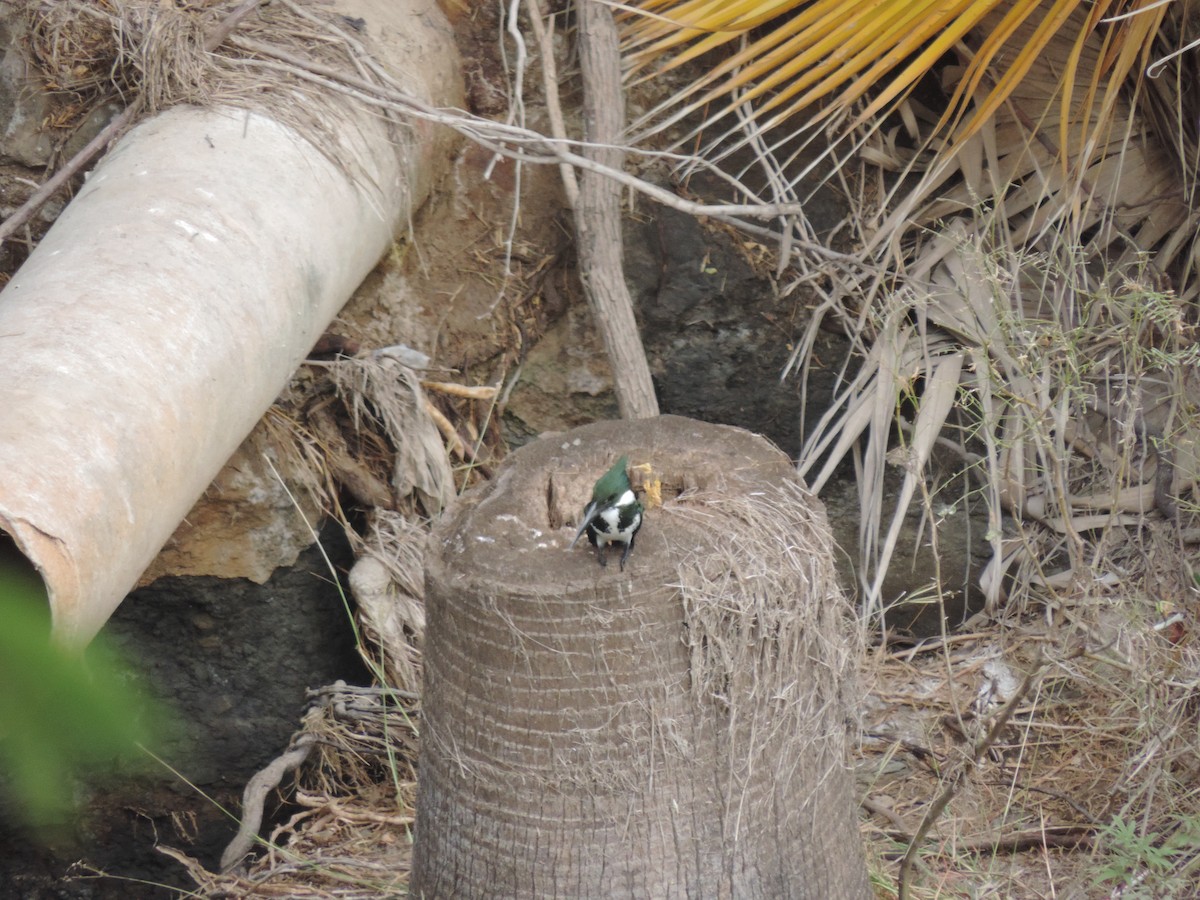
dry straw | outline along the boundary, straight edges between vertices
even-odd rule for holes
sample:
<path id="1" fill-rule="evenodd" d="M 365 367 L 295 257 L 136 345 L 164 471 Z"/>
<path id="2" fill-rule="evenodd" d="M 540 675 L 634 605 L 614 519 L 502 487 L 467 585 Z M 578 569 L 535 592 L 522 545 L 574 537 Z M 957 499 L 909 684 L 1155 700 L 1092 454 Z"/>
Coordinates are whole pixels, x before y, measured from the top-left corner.
<path id="1" fill-rule="evenodd" d="M 702 527 L 711 520 L 719 528 L 720 536 L 702 555 L 686 556 L 679 566 L 679 583 L 691 656 L 692 689 L 698 697 L 719 697 L 730 706 L 729 720 L 765 722 L 815 740 L 833 740 L 836 753 L 843 749 L 845 710 L 858 707 L 855 673 L 861 653 L 860 634 L 849 626 L 855 615 L 837 581 L 832 540 L 817 500 L 799 483 L 787 482 L 746 495 L 684 495 L 671 512 Z M 806 672 L 803 685 L 795 682 L 795 672 Z"/>
<path id="2" fill-rule="evenodd" d="M 247 16 L 235 0 L 183 5 L 155 2 L 53 0 L 29 6 L 31 46 L 36 61 L 50 88 L 75 98 L 71 106 L 79 118 L 106 101 L 135 107 L 139 116 L 148 116 L 174 105 L 223 106 L 259 111 L 295 129 L 340 165 L 342 154 L 337 153 L 339 110 L 347 104 L 346 98 L 282 71 L 265 69 L 252 63 L 255 56 L 265 52 L 300 57 L 316 65 L 336 67 L 372 78 L 357 60 L 361 45 L 350 41 L 330 18 L 319 16 L 290 0 L 252 5 Z M 236 19 L 236 29 L 215 46 L 216 38 Z"/>

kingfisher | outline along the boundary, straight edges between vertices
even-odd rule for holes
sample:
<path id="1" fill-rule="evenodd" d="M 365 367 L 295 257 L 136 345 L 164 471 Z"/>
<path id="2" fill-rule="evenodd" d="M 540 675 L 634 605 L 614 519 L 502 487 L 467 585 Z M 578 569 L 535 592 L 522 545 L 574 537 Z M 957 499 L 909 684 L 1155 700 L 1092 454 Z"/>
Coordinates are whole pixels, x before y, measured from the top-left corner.
<path id="1" fill-rule="evenodd" d="M 622 572 L 633 547 L 636 534 L 642 523 L 643 505 L 636 499 L 627 471 L 627 457 L 623 456 L 595 483 L 591 500 L 585 507 L 581 524 L 568 549 L 572 549 L 586 530 L 590 544 L 596 547 L 598 560 L 602 566 L 606 565 L 607 544 L 612 543 L 624 543 L 625 547 L 620 560 L 620 568 Z"/>

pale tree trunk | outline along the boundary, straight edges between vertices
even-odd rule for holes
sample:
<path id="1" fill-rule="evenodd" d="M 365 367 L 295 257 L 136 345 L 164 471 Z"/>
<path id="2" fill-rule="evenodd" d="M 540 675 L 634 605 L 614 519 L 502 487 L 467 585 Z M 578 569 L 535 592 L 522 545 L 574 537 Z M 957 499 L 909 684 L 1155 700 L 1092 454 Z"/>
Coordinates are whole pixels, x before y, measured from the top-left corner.
<path id="1" fill-rule="evenodd" d="M 434 529 L 427 557 L 428 622 L 417 830 L 411 888 L 417 897 L 863 898 L 870 897 L 845 754 L 845 722 L 855 650 L 847 604 L 836 587 L 828 525 L 818 502 L 798 484 L 789 460 L 766 441 L 739 429 L 665 417 L 592 425 L 530 445 L 514 454 L 491 484 L 466 496 Z M 602 569 L 588 546 L 566 549 L 593 482 L 621 454 L 628 454 L 637 482 L 661 483 L 665 506 L 649 508 L 624 574 L 614 562 Z"/>
<path id="2" fill-rule="evenodd" d="M 392 130 L 375 109 L 333 94 L 319 104 L 310 100 L 328 137 L 309 139 L 281 119 L 235 107 L 176 107 L 140 124 L 113 147 L 0 296 L 0 538 L 7 534 L 46 586 L 56 635 L 66 643 L 85 644 L 99 630 L 279 393 L 339 309 L 411 219 L 446 159 L 447 136 L 422 125 Z M 459 95 L 452 37 L 433 0 L 338 0 L 338 13 L 370 22 L 369 39 L 382 64 L 414 95 L 433 105 L 453 104 Z"/>
<path id="3" fill-rule="evenodd" d="M 629 419 L 656 416 L 659 410 L 650 373 L 634 315 L 632 301 L 623 274 L 620 186 L 608 177 L 586 170 L 581 173 L 575 216 L 581 277 L 595 319 L 603 337 L 613 373 L 614 387 L 622 417 Z M 584 101 L 585 140 L 597 145 L 585 149 L 586 156 L 614 169 L 622 168 L 624 153 L 617 145 L 624 125 L 625 107 L 620 78 L 620 62 L 616 29 L 608 6 L 595 0 L 582 0 L 578 3 L 580 62 L 585 84 Z"/>

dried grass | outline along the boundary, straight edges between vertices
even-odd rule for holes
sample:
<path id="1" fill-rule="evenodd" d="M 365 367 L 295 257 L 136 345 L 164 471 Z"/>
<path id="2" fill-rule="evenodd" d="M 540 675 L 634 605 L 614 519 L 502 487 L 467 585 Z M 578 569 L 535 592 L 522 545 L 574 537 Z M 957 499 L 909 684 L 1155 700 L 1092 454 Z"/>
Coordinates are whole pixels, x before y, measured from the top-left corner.
<path id="1" fill-rule="evenodd" d="M 359 649 L 378 683 L 402 690 L 418 691 L 421 683 L 420 647 L 425 625 L 423 552 L 428 523 L 457 495 L 456 479 L 471 485 L 483 464 L 471 464 L 457 475 L 450 460 L 455 447 L 464 448 L 448 415 L 471 423 L 477 406 L 492 410 L 497 401 L 496 390 L 436 382 L 433 387 L 448 401 L 443 414 L 426 395 L 418 370 L 400 361 L 398 350 L 386 349 L 313 365 L 312 373 L 295 381 L 282 402 L 267 416 L 278 452 L 289 459 L 288 474 L 320 499 L 322 507 L 342 524 L 357 559 L 348 580 L 360 633 Z M 471 450 L 473 458 L 491 457 L 501 451 L 478 438 Z M 344 493 L 366 518 L 342 507 Z"/>
<path id="2" fill-rule="evenodd" d="M 788 482 L 744 496 L 685 495 L 672 511 L 684 518 L 706 521 L 716 514 L 723 538 L 701 556 L 681 559 L 678 586 L 684 606 L 687 642 L 691 653 L 692 693 L 697 697 L 720 697 L 729 707 L 729 721 L 750 721 L 804 737 L 808 742 L 830 741 L 830 752 L 842 757 L 846 710 L 857 708 L 856 665 L 863 651 L 853 612 L 837 582 L 832 538 L 811 494 L 799 483 Z M 796 683 L 797 672 L 804 672 L 803 684 Z"/>
<path id="3" fill-rule="evenodd" d="M 1188 643 L 1178 644 L 1156 629 L 1153 602 L 1119 605 L 1108 598 L 1108 629 L 1082 634 L 1069 624 L 1015 625 L 920 648 L 877 654 L 862 676 L 868 684 L 865 738 L 859 754 L 868 841 L 883 870 L 906 848 L 929 802 L 960 777 L 962 762 L 995 711 L 1043 650 L 1051 661 L 1030 699 L 1019 707 L 990 752 L 956 796 L 920 851 L 925 870 L 919 884 L 933 896 L 956 896 L 975 891 L 989 879 L 1001 883 L 1004 897 L 1106 897 L 1123 883 L 1101 877 L 1105 860 L 1131 850 L 1112 842 L 1110 824 L 1117 819 L 1140 820 L 1148 834 L 1164 838 L 1181 823 L 1198 821 L 1200 806 L 1193 784 L 1200 757 L 1195 741 L 1194 677 L 1172 678 L 1172 673 L 1195 672 L 1200 650 Z M 1193 896 L 1200 885 L 1195 873 L 1183 873 L 1190 857 L 1181 854 L 1170 871 L 1152 871 L 1144 861 L 1140 873 L 1156 896 Z"/>
<path id="4" fill-rule="evenodd" d="M 269 51 L 373 78 L 362 66 L 363 47 L 340 30 L 332 13 L 315 12 L 289 0 L 260 5 L 237 23 L 235 34 L 212 49 L 205 44 L 239 5 L 239 0 L 203 0 L 182 5 L 151 0 L 103 0 L 95 3 L 76 0 L 49 0 L 29 6 L 30 41 L 33 57 L 50 89 L 70 96 L 73 115 L 53 124 L 70 130 L 94 108 L 116 101 L 126 106 L 137 105 L 139 116 L 148 116 L 174 105 L 227 106 L 259 111 L 293 128 L 340 166 L 346 155 L 339 152 L 347 98 L 292 74 L 247 64 L 258 54 Z"/>
<path id="5" fill-rule="evenodd" d="M 173 849 L 162 851 L 184 865 L 197 886 L 196 897 L 333 898 L 344 900 L 407 896 L 407 878 L 410 865 L 412 812 L 416 789 L 417 705 L 415 695 L 384 688 L 353 687 L 340 683 L 309 693 L 313 703 L 293 744 L 304 735 L 317 750 L 300 772 L 292 798 L 303 809 L 274 829 L 266 843 L 266 852 L 243 870 L 220 874 L 209 872 L 198 862 Z"/>
<path id="6" fill-rule="evenodd" d="M 376 433 L 385 439 L 388 445 L 404 451 L 396 454 L 389 481 L 401 497 L 415 495 L 427 516 L 436 516 L 456 495 L 454 478 L 440 431 L 430 416 L 418 372 L 381 350 L 368 356 L 342 359 L 328 367 L 334 389 L 348 411 L 352 430 Z"/>

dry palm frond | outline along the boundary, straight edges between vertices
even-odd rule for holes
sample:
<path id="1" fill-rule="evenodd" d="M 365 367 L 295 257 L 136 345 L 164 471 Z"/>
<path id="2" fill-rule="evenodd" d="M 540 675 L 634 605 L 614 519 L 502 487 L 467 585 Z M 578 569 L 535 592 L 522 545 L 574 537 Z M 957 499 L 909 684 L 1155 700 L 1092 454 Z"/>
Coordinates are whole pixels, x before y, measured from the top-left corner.
<path id="1" fill-rule="evenodd" d="M 885 464 L 901 464 L 905 472 L 898 516 L 912 498 L 933 445 L 941 441 L 954 404 L 970 431 L 958 434 L 958 456 L 984 460 L 994 559 L 984 586 L 993 605 L 1000 594 L 1000 577 L 1014 566 L 1047 558 L 1032 539 L 1006 541 L 999 525 L 1001 510 L 1037 522 L 1061 538 L 1057 581 L 1036 566 L 1023 574 L 1021 584 L 1059 589 L 1078 579 L 1102 576 L 1117 533 L 1125 526 L 1142 526 L 1154 512 L 1174 522 L 1192 515 L 1180 500 L 1197 486 L 1200 410 L 1191 399 L 1197 392 L 1194 360 L 1200 359 L 1186 306 L 1177 295 L 1159 290 L 1135 264 L 1082 281 L 1081 250 L 1059 247 L 1056 254 L 1011 253 L 957 220 L 929 243 L 924 270 L 915 269 L 906 288 L 891 295 L 874 322 L 874 340 L 865 364 L 821 422 L 801 457 L 802 472 L 825 460 L 813 483 L 821 486 L 843 454 L 859 451 L 865 566 L 887 567 L 897 518 L 884 541 L 879 539 Z M 910 447 L 888 453 L 899 394 L 917 408 Z M 879 609 L 878 576 L 863 583 L 871 610 Z M 1170 593 L 1186 592 L 1182 581 Z"/>
<path id="2" fill-rule="evenodd" d="M 1000 509 L 1040 522 L 1062 536 L 1071 572 L 1086 570 L 1092 542 L 1084 533 L 1132 524 L 1156 508 L 1174 518 L 1172 499 L 1195 482 L 1170 456 L 1190 459 L 1198 422 L 1178 401 L 1193 391 L 1179 365 L 1186 355 L 1187 303 L 1200 289 L 1191 274 L 1200 246 L 1177 162 L 1143 129 L 1134 141 L 1136 110 L 1120 97 L 1108 109 L 1124 126 L 1111 136 L 1085 128 L 1093 143 L 1069 145 L 1065 155 L 1048 135 L 1061 134 L 1064 123 L 1055 100 L 1065 90 L 1056 75 L 1065 57 L 1076 50 L 1086 67 L 1100 67 L 1105 49 L 1098 36 L 1078 49 L 1065 34 L 1052 42 L 1005 106 L 963 144 L 957 156 L 934 165 L 893 207 L 867 244 L 883 254 L 903 246 L 909 259 L 889 290 L 867 298 L 877 316 L 862 323 L 873 332 L 864 341 L 890 340 L 887 323 L 918 317 L 927 325 L 925 367 L 897 379 L 876 352 L 843 396 L 842 417 L 822 424 L 840 438 L 817 434 L 810 449 L 849 448 L 855 409 L 881 408 L 917 376 L 932 377 L 930 361 L 947 341 L 972 357 L 963 395 L 978 406 L 987 465 L 993 563 L 985 588 L 993 605 L 1000 595 L 1000 573 L 1029 559 L 1030 541 L 1006 547 L 999 528 Z M 880 501 L 863 478 L 865 548 L 869 548 Z M 882 463 L 874 442 L 887 440 L 886 425 L 876 421 L 868 448 L 867 469 Z M 1183 281 L 1177 295 L 1162 290 L 1166 270 Z M 1153 337 L 1145 324 L 1158 314 L 1172 323 Z M 1050 585 L 1044 572 L 1028 571 L 1022 583 Z M 914 220 L 940 232 L 913 230 Z M 1070 116 L 1085 115 L 1081 104 Z"/>
<path id="3" fill-rule="evenodd" d="M 454 480 L 438 428 L 429 415 L 419 377 L 415 371 L 387 353 L 379 352 L 369 357 L 340 360 L 330 368 L 334 384 L 350 412 L 355 430 L 371 428 L 382 433 L 396 450 L 391 480 L 392 486 L 400 497 L 416 496 L 428 515 L 435 515 L 455 497 Z"/>
<path id="4" fill-rule="evenodd" d="M 739 47 L 693 83 L 643 116 L 631 129 L 644 136 L 682 121 L 695 112 L 705 110 L 702 130 L 709 130 L 740 107 L 750 107 L 758 129 L 769 130 L 826 100 L 813 117 L 815 124 L 857 109 L 857 121 L 864 122 L 895 107 L 946 54 L 979 36 L 939 122 L 940 131 L 955 125 L 955 145 L 970 137 L 1004 104 L 1053 40 L 1066 35 L 1075 47 L 1059 74 L 1071 86 L 1080 70 L 1088 75 L 1085 105 L 1089 111 L 1099 103 L 1097 130 L 1106 131 L 1110 108 L 1128 74 L 1147 59 L 1148 49 L 1166 10 L 1148 0 L 1125 3 L 1108 0 L 1086 5 L 1079 0 L 1058 0 L 1048 5 L 1037 0 L 962 0 L 949 4 L 935 0 L 827 0 L 722 4 L 690 0 L 671 4 L 652 0 L 638 6 L 650 15 L 628 17 L 626 53 L 632 72 L 664 73 L 736 41 Z M 1081 67 L 1081 49 L 1092 35 L 1102 35 L 1103 51 L 1099 66 Z M 1073 107 L 1073 91 L 1066 91 L 1059 100 L 1063 110 Z M 1113 21 L 1105 17 L 1118 12 L 1138 13 Z M 767 21 L 774 27 L 751 32 Z M 651 71 L 652 64 L 673 53 Z"/>
<path id="5" fill-rule="evenodd" d="M 811 435 L 800 463 L 819 489 L 842 459 L 854 454 L 863 505 L 864 588 L 871 609 L 882 608 L 878 591 L 905 508 L 916 494 L 935 443 L 956 443 L 961 457 L 981 461 L 995 562 L 987 574 L 989 601 L 998 601 L 1003 572 L 1023 567 L 1022 583 L 1050 585 L 1052 577 L 1029 556 L 1037 541 L 1004 538 L 1000 510 L 1038 520 L 1059 537 L 1067 571 L 1082 572 L 1096 546 L 1091 536 L 1142 519 L 1154 508 L 1168 513 L 1193 481 L 1171 455 L 1189 456 L 1196 425 L 1177 400 L 1189 389 L 1166 359 L 1182 361 L 1185 345 L 1134 325 L 1124 300 L 1112 307 L 1122 321 L 1107 321 L 1098 310 L 1124 290 L 1159 308 L 1173 307 L 1176 331 L 1188 331 L 1185 303 L 1200 294 L 1200 249 L 1191 202 L 1199 149 L 1183 102 L 1141 76 L 1151 54 L 1187 46 L 1195 26 L 1188 7 L 1136 2 L 893 3 L 815 2 L 790 4 L 775 30 L 750 33 L 745 23 L 786 8 L 780 4 L 664 3 L 643 5 L 654 16 L 628 20 L 630 70 L 645 73 L 662 53 L 680 52 L 656 71 L 665 72 L 723 45 L 728 53 L 692 84 L 653 109 L 632 128 L 644 136 L 688 122 L 689 134 L 717 161 L 746 145 L 767 165 L 776 195 L 787 197 L 805 175 L 791 170 L 793 141 L 831 122 L 874 119 L 862 139 L 863 157 L 901 174 L 884 183 L 881 203 L 858 216 L 864 277 L 847 270 L 833 275 L 821 313 L 842 315 L 866 359 Z M 929 111 L 908 93 L 936 61 L 945 85 L 945 108 Z M 882 522 L 884 471 L 890 461 L 905 468 L 899 508 L 890 524 Z M 953 407 L 966 404 L 976 431 L 969 436 L 946 437 Z M 901 408 L 913 419 L 908 447 L 889 453 Z M 904 122 L 885 132 L 878 113 L 899 108 Z M 825 104 L 799 126 L 784 124 L 799 108 Z M 1103 355 L 1085 359 L 1081 346 L 1105 347 Z M 1155 116 L 1140 116 L 1147 95 Z M 1187 61 L 1171 70 L 1180 84 Z M 944 65 L 950 48 L 959 65 Z M 897 150 L 906 134 L 913 149 Z"/>
<path id="6" fill-rule="evenodd" d="M 1142 253 L 1156 251 L 1155 265 L 1161 272 L 1192 264 L 1195 254 L 1194 215 L 1185 200 L 1187 183 L 1167 147 L 1138 119 L 1136 107 L 1123 97 L 1115 97 L 1102 111 L 1082 100 L 1091 88 L 1088 73 L 1102 67 L 1105 47 L 1098 35 L 1080 45 L 1065 32 L 1052 39 L 1001 108 L 972 135 L 961 142 L 957 155 L 933 160 L 919 182 L 899 198 L 867 244 L 874 247 L 891 242 L 914 221 L 928 225 L 952 215 L 971 215 L 983 203 L 1003 213 L 1002 227 L 1013 247 L 1071 241 L 1112 262 L 1129 262 Z M 1074 83 L 1060 81 L 1059 74 L 1073 55 L 1079 63 Z M 948 69 L 945 77 L 955 79 L 965 76 L 960 69 Z M 1063 97 L 1079 99 L 1070 108 L 1059 105 Z M 1072 24 L 1081 27 L 1083 15 L 1079 12 Z M 1067 131 L 1072 122 L 1079 126 L 1078 132 Z M 917 268 L 930 269 L 918 259 Z"/>
<path id="7" fill-rule="evenodd" d="M 428 530 L 423 525 L 397 512 L 377 509 L 368 514 L 367 535 L 355 541 L 357 561 L 349 573 L 349 584 L 356 603 L 366 642 L 359 645 L 379 683 L 416 693 L 421 687 L 420 650 L 425 628 L 423 551 Z"/>
<path id="8" fill-rule="evenodd" d="M 964 354 L 953 342 L 923 333 L 906 320 L 912 308 L 897 303 L 883 322 L 861 372 L 832 403 L 801 455 L 800 474 L 805 476 L 820 459 L 825 464 L 812 479 L 812 488 L 818 492 L 832 476 L 836 467 L 851 450 L 858 449 L 863 455 L 858 461 L 858 481 L 863 515 L 860 525 L 860 543 L 864 565 L 864 605 L 869 614 L 882 608 L 881 585 L 898 540 L 902 523 L 946 421 L 958 397 Z M 889 454 L 898 392 L 911 395 L 919 406 L 910 444 Z M 881 517 L 884 506 L 885 470 L 889 462 L 903 467 L 904 477 L 894 515 L 881 542 Z"/>

